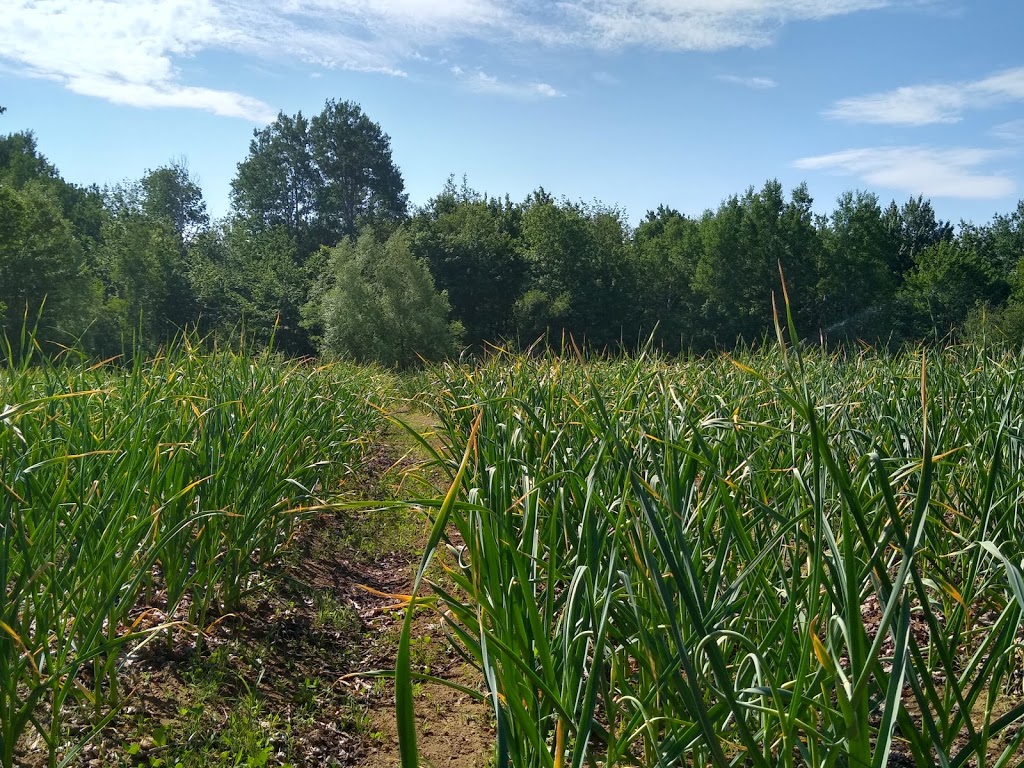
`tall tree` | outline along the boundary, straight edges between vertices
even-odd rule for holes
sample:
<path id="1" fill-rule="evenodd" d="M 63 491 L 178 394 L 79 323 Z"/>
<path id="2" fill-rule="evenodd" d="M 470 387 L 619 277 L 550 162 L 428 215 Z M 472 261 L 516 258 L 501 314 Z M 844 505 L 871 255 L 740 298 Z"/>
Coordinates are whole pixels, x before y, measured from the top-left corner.
<path id="1" fill-rule="evenodd" d="M 816 288 L 818 280 L 817 268 L 820 258 L 822 243 L 812 210 L 813 200 L 804 182 L 792 190 L 789 201 L 784 208 L 781 225 L 785 244 L 785 254 L 782 260 L 787 292 L 790 297 L 798 331 L 806 337 L 813 337 L 817 332 L 817 320 L 820 312 L 816 302 Z"/>
<path id="2" fill-rule="evenodd" d="M 704 252 L 695 275 L 695 287 L 702 300 L 702 310 L 707 329 L 712 332 L 720 344 L 731 345 L 738 339 L 754 341 L 770 333 L 772 326 L 772 296 L 781 297 L 780 265 L 787 276 L 791 288 L 799 286 L 800 291 L 789 290 L 796 309 L 805 308 L 810 304 L 810 259 L 808 234 L 810 199 L 803 187 L 794 190 L 792 202 L 787 203 L 780 182 L 769 179 L 759 192 L 750 187 L 743 196 L 726 199 L 714 214 L 706 214 L 701 225 L 704 244 Z"/>
<path id="3" fill-rule="evenodd" d="M 57 170 L 39 151 L 35 135 L 30 131 L 8 134 L 0 138 L 0 179 L 15 187 L 20 187 L 31 180 L 46 179 L 53 180 L 58 178 Z"/>
<path id="4" fill-rule="evenodd" d="M 79 242 L 88 253 L 100 238 L 100 232 L 104 218 L 102 193 L 97 186 L 82 187 L 68 183 L 59 174 L 56 168 L 40 152 L 33 132 L 19 132 L 0 137 L 0 182 L 20 189 L 28 183 L 34 181 L 43 183 L 60 203 L 64 217 L 70 222 Z"/>
<path id="5" fill-rule="evenodd" d="M 202 191 L 198 183 L 193 177 L 183 159 L 176 159 L 169 164 L 147 172 L 140 181 L 142 196 L 142 210 L 151 217 L 163 219 L 170 223 L 185 247 L 210 226 L 210 221 Z"/>
<path id="6" fill-rule="evenodd" d="M 824 248 L 819 266 L 818 299 L 821 310 L 821 326 L 826 338 L 887 339 L 892 331 L 892 314 L 897 309 L 895 301 L 898 277 L 890 263 L 894 246 L 892 237 L 886 225 L 876 195 L 858 190 L 841 195 L 823 233 Z"/>
<path id="7" fill-rule="evenodd" d="M 987 318 L 987 324 L 993 325 L 1010 340 L 1017 344 L 1024 343 L 1024 199 L 1012 213 L 995 215 L 989 224 L 982 226 L 962 223 L 958 240 L 961 248 L 972 250 L 980 261 L 990 269 L 1009 293 L 1005 307 L 986 307 L 985 313 L 979 313 Z"/>
<path id="8" fill-rule="evenodd" d="M 624 314 L 630 294 L 628 255 L 631 235 L 620 210 L 599 205 L 591 206 L 566 200 L 557 203 L 542 189 L 524 202 L 522 221 L 522 243 L 530 271 L 529 287 L 516 305 L 517 329 L 523 341 L 547 331 L 572 333 L 577 340 L 599 346 L 616 345 L 627 335 L 632 340 L 636 326 L 625 327 Z"/>
<path id="9" fill-rule="evenodd" d="M 995 270 L 1003 275 L 1020 274 L 1024 255 L 1024 199 L 1017 203 L 1016 209 L 1008 214 L 996 214 L 988 228 L 991 234 L 990 251 L 987 255 L 987 259 Z"/>
<path id="10" fill-rule="evenodd" d="M 454 317 L 461 321 L 466 331 L 465 343 L 478 348 L 485 342 L 496 342 L 514 333 L 513 308 L 524 287 L 527 267 L 518 242 L 521 210 L 507 199 L 488 198 L 472 190 L 464 180 L 460 188 L 450 178 L 442 191 L 417 213 L 410 225 L 411 244 L 415 254 L 427 261 L 439 289 L 447 292 Z"/>
<path id="11" fill-rule="evenodd" d="M 184 163 L 177 161 L 148 172 L 138 181 L 121 183 L 107 190 L 105 205 L 107 214 L 102 230 L 102 242 L 97 251 L 96 263 L 107 285 L 107 306 L 116 330 L 117 344 L 130 335 L 136 336 L 134 342 L 144 348 L 153 349 L 183 328 L 195 322 L 198 310 L 188 279 L 188 246 L 208 225 L 205 203 L 198 185 L 189 175 Z"/>
<path id="12" fill-rule="evenodd" d="M 38 322 L 39 342 L 75 343 L 85 335 L 95 315 L 95 307 L 100 303 L 101 291 L 98 281 L 91 275 L 81 244 L 76 237 L 72 224 L 64 217 L 59 200 L 51 187 L 41 181 L 30 181 L 19 189 L 0 183 L 0 320 L 3 332 L 15 338 L 27 316 L 29 324 Z"/>
<path id="13" fill-rule="evenodd" d="M 446 295 L 437 291 L 427 265 L 412 254 L 407 231 L 399 229 L 382 244 L 368 230 L 355 241 L 345 240 L 333 250 L 329 268 L 330 284 L 322 297 L 320 306 L 323 316 L 325 351 L 361 362 L 378 362 L 391 367 L 407 367 L 416 365 L 420 358 L 437 359 L 456 353 L 461 333 L 461 324 L 448 322 L 450 307 Z"/>
<path id="14" fill-rule="evenodd" d="M 309 134 L 313 161 L 318 177 L 316 204 L 320 224 L 326 238 L 321 244 L 330 245 L 344 237 L 352 237 L 365 226 L 388 224 L 396 225 L 407 216 L 408 201 L 400 171 L 392 160 L 390 137 L 382 131 L 380 126 L 369 119 L 355 102 L 328 100 L 320 114 L 311 119 Z"/>
<path id="15" fill-rule="evenodd" d="M 249 228 L 259 230 L 283 227 L 302 252 L 302 257 L 308 256 L 319 244 L 315 231 L 317 218 L 316 201 L 317 174 L 313 164 L 308 121 L 300 112 L 293 117 L 280 113 L 274 122 L 262 129 L 255 130 L 248 155 L 238 166 L 238 172 L 232 183 L 232 199 L 235 210 L 245 219 Z"/>
<path id="16" fill-rule="evenodd" d="M 923 250 L 941 242 L 947 242 L 953 240 L 954 230 L 950 222 L 938 220 L 930 201 L 919 196 L 910 199 L 899 208 L 893 200 L 886 210 L 883 217 L 894 246 L 890 262 L 891 267 L 897 276 L 901 277 L 909 272 L 915 265 L 917 255 Z"/>
<path id="17" fill-rule="evenodd" d="M 353 103 L 329 100 L 320 114 L 307 121 L 301 112 L 292 117 L 281 113 L 271 125 L 255 131 L 247 158 L 241 162 L 231 188 L 234 207 L 253 229 L 283 226 L 297 246 L 296 258 L 302 262 L 321 246 L 333 246 L 345 236 L 353 236 L 363 225 L 385 225 L 393 227 L 406 216 L 408 203 L 400 171 L 392 160 L 390 138 Z"/>
<path id="18" fill-rule="evenodd" d="M 657 339 L 671 352 L 693 345 L 699 308 L 693 286 L 697 266 L 702 254 L 699 223 L 662 204 L 656 211 L 649 211 L 634 233 L 636 256 L 634 285 L 635 297 L 634 303 L 642 334 L 651 334 L 657 327 Z"/>
<path id="19" fill-rule="evenodd" d="M 970 245 L 949 240 L 941 240 L 915 253 L 915 268 L 909 274 L 903 290 L 904 295 L 922 322 L 909 330 L 916 335 L 930 335 L 940 340 L 966 321 L 970 312 L 980 306 L 989 306 L 1002 303 L 1009 293 L 1009 286 L 1005 278 L 998 274 L 992 263 Z"/>
<path id="20" fill-rule="evenodd" d="M 306 267 L 296 264 L 293 257 L 295 245 L 284 226 L 253 232 L 243 220 L 236 218 L 204 232 L 190 245 L 189 279 L 202 313 L 199 326 L 206 332 L 215 332 L 228 343 L 242 336 L 259 344 L 268 344 L 273 338 L 274 348 L 293 355 L 310 355 L 316 352 L 301 321 L 301 309 L 306 300 L 310 278 Z"/>
<path id="21" fill-rule="evenodd" d="M 114 352 L 126 345 L 149 353 L 172 336 L 191 319 L 191 308 L 180 255 L 177 234 L 164 219 L 152 219 L 139 212 L 121 210 L 113 213 L 104 225 L 102 243 L 98 248 L 97 261 L 107 287 L 106 306 L 114 329 L 114 337 L 106 341 L 114 347 L 107 351 Z"/>

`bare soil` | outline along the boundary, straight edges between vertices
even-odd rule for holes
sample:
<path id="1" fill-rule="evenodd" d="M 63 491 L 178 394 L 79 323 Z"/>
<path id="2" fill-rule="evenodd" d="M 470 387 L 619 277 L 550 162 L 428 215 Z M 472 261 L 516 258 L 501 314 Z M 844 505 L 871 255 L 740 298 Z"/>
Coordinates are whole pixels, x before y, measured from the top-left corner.
<path id="1" fill-rule="evenodd" d="M 424 523 L 413 510 L 392 509 L 323 513 L 301 525 L 284 560 L 238 612 L 221 618 L 197 645 L 195 632 L 177 631 L 123 657 L 120 678 L 122 701 L 113 720 L 83 747 L 70 765 L 169 768 L 200 766 L 356 766 L 363 768 L 399 765 L 392 682 L 364 674 L 393 668 L 403 613 L 387 595 L 408 593 L 425 539 Z M 435 685 L 417 688 L 417 715 L 420 752 L 425 764 L 466 767 L 485 766 L 491 753 L 491 719 L 485 706 L 449 688 Z M 344 490 L 350 498 L 401 498 L 408 484 L 430 482 L 412 479 L 424 455 L 414 439 L 392 426 L 373 449 L 360 475 Z M 432 674 L 474 687 L 478 682 L 476 671 L 450 656 L 443 633 L 433 617 L 423 614 L 415 620 L 414 661 Z M 46 754 L 40 738 L 19 743 L 19 764 L 31 768 L 46 766 Z M 68 745 L 85 739 L 90 729 L 91 712 L 70 712 L 68 716 Z M 139 606 L 139 612 L 150 610 L 154 620 L 163 619 L 157 594 L 151 606 Z M 420 429 L 431 426 L 415 414 Z"/>

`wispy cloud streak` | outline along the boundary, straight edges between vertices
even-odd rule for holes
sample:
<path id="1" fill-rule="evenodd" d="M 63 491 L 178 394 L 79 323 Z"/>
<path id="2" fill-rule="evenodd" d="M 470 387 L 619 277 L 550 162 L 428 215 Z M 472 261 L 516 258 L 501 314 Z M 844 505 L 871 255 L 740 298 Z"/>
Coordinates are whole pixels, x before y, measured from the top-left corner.
<path id="1" fill-rule="evenodd" d="M 826 112 L 827 117 L 850 122 L 913 126 L 959 122 L 967 111 L 1018 101 L 1024 101 L 1024 66 L 999 72 L 979 80 L 944 84 L 927 84 L 902 87 L 892 90 L 864 96 L 842 99 Z"/>
<path id="2" fill-rule="evenodd" d="M 850 149 L 834 153 L 803 158 L 794 163 L 795 167 L 806 170 L 830 171 L 842 175 L 853 176 L 871 185 L 896 190 L 914 195 L 922 194 L 929 197 L 973 199 L 996 199 L 1008 197 L 1014 193 L 1016 186 L 1012 179 L 998 173 L 986 172 L 983 168 L 1005 154 L 997 150 L 964 147 L 956 148 L 935 148 L 924 146 L 887 146 Z"/>
<path id="3" fill-rule="evenodd" d="M 24 75 L 52 79 L 78 92 L 141 107 L 187 107 L 262 122 L 275 112 L 269 105 L 234 91 L 214 88 L 182 73 L 186 62 L 204 51 L 215 50 L 260 57 L 270 61 L 298 60 L 316 66 L 403 76 L 427 54 L 450 50 L 466 39 L 496 45 L 536 45 L 615 49 L 639 46 L 673 50 L 713 50 L 770 43 L 784 23 L 818 19 L 872 9 L 907 0 L 571 0 L 554 4 L 533 0 L 193 0 L 6 0 L 0 32 L 0 61 Z M 544 81 L 523 86 L 477 75 L 468 82 L 478 90 L 520 97 L 527 93 L 548 97 L 560 94 Z M 752 87 L 768 87 L 754 79 L 744 83 Z M 994 80 L 987 85 L 995 90 L 1006 86 Z"/>
<path id="4" fill-rule="evenodd" d="M 456 66 L 451 69 L 453 75 L 465 83 L 468 88 L 476 92 L 502 95 L 525 99 L 542 98 L 552 98 L 565 95 L 547 82 L 514 82 L 502 80 L 483 71 L 467 72 Z"/>
<path id="5" fill-rule="evenodd" d="M 728 74 L 718 76 L 718 80 L 731 84 L 738 85 L 757 90 L 766 90 L 776 88 L 778 84 L 774 79 L 762 77 L 746 77 Z"/>

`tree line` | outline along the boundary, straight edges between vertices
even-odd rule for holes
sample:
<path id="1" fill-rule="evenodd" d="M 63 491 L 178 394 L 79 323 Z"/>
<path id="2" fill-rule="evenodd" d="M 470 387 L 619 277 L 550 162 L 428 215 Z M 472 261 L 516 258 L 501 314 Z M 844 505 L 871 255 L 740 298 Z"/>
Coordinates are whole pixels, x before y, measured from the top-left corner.
<path id="1" fill-rule="evenodd" d="M 296 356 L 326 352 L 398 366 L 496 344 L 525 346 L 544 336 L 597 348 L 634 348 L 650 341 L 669 353 L 705 351 L 761 341 L 772 327 L 772 295 L 781 295 L 780 266 L 799 328 L 810 341 L 831 344 L 853 341 L 894 344 L 985 332 L 1024 342 L 1024 203 L 982 225 L 942 221 L 922 196 L 883 206 L 876 195 L 861 190 L 844 193 L 829 215 L 815 214 L 806 184 L 786 192 L 777 180 L 732 196 L 697 217 L 660 205 L 633 228 L 620 208 L 556 198 L 541 187 L 520 202 L 481 194 L 452 178 L 423 207 L 411 208 L 387 135 L 352 102 L 329 101 L 315 117 L 283 115 L 255 134 L 232 182 L 231 213 L 216 222 L 209 217 L 201 190 L 182 160 L 110 188 L 67 183 L 26 131 L 0 137 L 0 321 L 8 338 L 15 338 L 27 321 L 53 350 L 71 346 L 96 356 L 114 356 L 128 349 L 152 352 L 185 328 L 229 342 L 243 337 Z"/>

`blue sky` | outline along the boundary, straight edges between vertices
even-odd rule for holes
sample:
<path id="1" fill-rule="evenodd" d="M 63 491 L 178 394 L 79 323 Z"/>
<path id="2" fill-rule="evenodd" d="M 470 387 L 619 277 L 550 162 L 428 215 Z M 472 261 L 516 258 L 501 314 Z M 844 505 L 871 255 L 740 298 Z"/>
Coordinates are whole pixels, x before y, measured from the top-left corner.
<path id="1" fill-rule="evenodd" d="M 356 101 L 387 132 L 413 204 L 425 203 L 453 173 L 481 191 L 520 200 L 539 185 L 559 196 L 620 205 L 634 222 L 662 202 L 692 216 L 772 177 L 788 188 L 806 180 L 819 211 L 828 211 L 841 191 L 857 188 L 875 191 L 884 203 L 923 193 L 943 218 L 988 221 L 995 212 L 1010 212 L 1024 193 L 1024 2 L 1004 0 L 510 0 L 4 0 L 0 40 L 0 131 L 35 130 L 41 149 L 71 182 L 106 184 L 140 177 L 146 170 L 183 156 L 202 185 L 212 214 L 228 212 L 230 181 L 254 131 L 282 112 L 315 115 L 328 98 Z"/>

